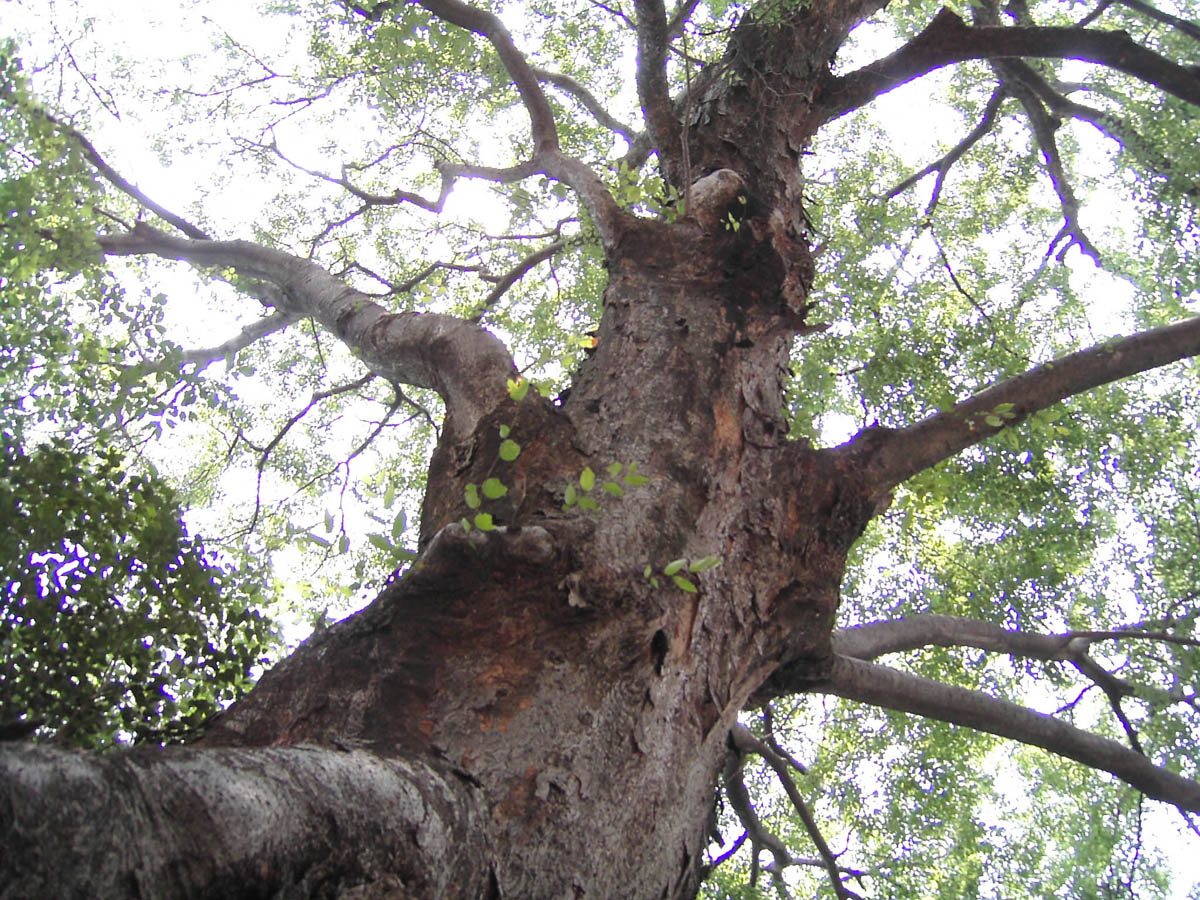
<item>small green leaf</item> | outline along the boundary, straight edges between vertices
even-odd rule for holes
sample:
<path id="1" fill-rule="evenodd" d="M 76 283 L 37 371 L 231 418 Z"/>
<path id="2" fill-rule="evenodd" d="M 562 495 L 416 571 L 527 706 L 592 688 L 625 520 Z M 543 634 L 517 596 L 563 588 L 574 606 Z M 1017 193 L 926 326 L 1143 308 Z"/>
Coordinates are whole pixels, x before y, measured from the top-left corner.
<path id="1" fill-rule="evenodd" d="M 564 497 L 565 505 L 568 508 L 575 505 L 578 500 L 578 493 L 573 483 L 569 483 L 566 488 Z"/>
<path id="2" fill-rule="evenodd" d="M 686 558 L 679 558 L 668 563 L 663 570 L 664 575 L 673 576 L 684 568 L 688 562 Z"/>
<path id="3" fill-rule="evenodd" d="M 606 467 L 606 471 L 610 478 L 616 478 L 620 473 L 624 466 L 619 462 L 613 462 Z"/>
<path id="4" fill-rule="evenodd" d="M 601 486 L 603 490 L 619 498 L 623 497 L 624 491 L 616 482 L 608 481 Z"/>
<path id="5" fill-rule="evenodd" d="M 349 539 L 347 535 L 344 534 L 339 537 L 338 546 L 338 553 L 344 554 L 349 550 Z"/>
<path id="6" fill-rule="evenodd" d="M 311 532 L 307 532 L 306 537 L 312 542 L 323 547 L 330 547 L 332 542 L 322 537 Z"/>
<path id="7" fill-rule="evenodd" d="M 495 526 L 493 522 L 493 517 L 488 513 L 479 513 L 475 515 L 473 520 L 475 527 L 482 531 L 489 531 L 494 530 Z"/>
<path id="8" fill-rule="evenodd" d="M 647 579 L 651 578 L 653 573 L 653 569 L 651 565 L 647 564 L 644 569 L 643 573 L 643 577 Z"/>
<path id="9" fill-rule="evenodd" d="M 590 497 L 584 496 L 579 499 L 579 505 L 582 509 L 586 509 L 592 511 L 599 511 L 599 506 L 595 500 Z"/>
<path id="10" fill-rule="evenodd" d="M 691 581 L 684 577 L 679 575 L 673 576 L 673 580 L 677 587 L 689 593 L 698 593 L 698 589 Z"/>
<path id="11" fill-rule="evenodd" d="M 635 487 L 644 485 L 649 482 L 649 478 L 645 476 L 633 473 L 631 466 L 631 471 L 623 477 L 623 481 L 627 484 Z"/>
<path id="12" fill-rule="evenodd" d="M 585 466 L 580 475 L 579 480 L 580 486 L 584 492 L 588 492 L 592 490 L 595 484 L 595 473 L 590 468 Z"/>
<path id="13" fill-rule="evenodd" d="M 710 555 L 701 558 L 692 562 L 689 567 L 689 571 L 695 573 L 715 568 L 721 564 L 720 556 Z"/>
<path id="14" fill-rule="evenodd" d="M 507 462 L 512 462 L 518 457 L 521 451 L 520 445 L 516 442 L 510 439 L 506 439 L 500 444 L 499 453 L 501 459 Z"/>
<path id="15" fill-rule="evenodd" d="M 385 536 L 375 533 L 367 535 L 368 542 L 378 549 L 389 552 L 392 550 L 392 544 Z"/>
<path id="16" fill-rule="evenodd" d="M 507 425 L 499 425 L 499 436 L 503 439 L 508 438 L 511 431 L 510 427 Z"/>
<path id="17" fill-rule="evenodd" d="M 651 577 L 650 582 L 651 586 L 656 589 L 660 586 L 657 577 Z"/>
<path id="18" fill-rule="evenodd" d="M 389 481 L 385 489 L 385 493 L 383 499 L 384 507 L 390 509 L 394 501 L 396 493 L 395 484 Z"/>
<path id="19" fill-rule="evenodd" d="M 481 488 L 484 496 L 488 499 L 493 500 L 501 498 L 507 494 L 508 490 L 505 484 L 497 478 L 491 477 L 483 482 Z"/>
<path id="20" fill-rule="evenodd" d="M 405 510 L 401 509 L 394 519 L 391 531 L 391 536 L 397 540 L 407 527 L 407 519 Z"/>
<path id="21" fill-rule="evenodd" d="M 473 483 L 468 483 L 465 488 L 464 492 L 464 496 L 466 504 L 470 509 L 477 509 L 481 504 L 481 499 L 479 495 L 477 486 Z"/>
<path id="22" fill-rule="evenodd" d="M 992 414 L 986 415 L 984 420 L 989 426 L 996 427 L 1000 427 L 1004 424 L 1004 420 L 1000 416 Z"/>
<path id="23" fill-rule="evenodd" d="M 510 397 L 516 402 L 521 402 L 528 392 L 530 384 L 528 380 L 520 377 L 516 379 L 509 379 L 507 382 L 507 387 Z"/>
<path id="24" fill-rule="evenodd" d="M 334 525 L 334 518 L 331 512 L 326 511 L 324 515 L 325 532 L 332 532 Z"/>

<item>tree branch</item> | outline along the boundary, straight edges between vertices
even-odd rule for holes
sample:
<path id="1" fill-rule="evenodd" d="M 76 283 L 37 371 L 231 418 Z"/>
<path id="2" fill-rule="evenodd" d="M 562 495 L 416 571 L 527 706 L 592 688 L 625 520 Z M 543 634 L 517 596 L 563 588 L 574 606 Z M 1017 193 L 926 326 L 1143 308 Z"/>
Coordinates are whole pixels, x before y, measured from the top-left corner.
<path id="1" fill-rule="evenodd" d="M 1117 338 L 1057 359 L 990 386 L 947 410 L 938 412 L 906 428 L 895 430 L 875 426 L 865 429 L 836 451 L 859 457 L 870 495 L 880 497 L 909 477 L 1066 398 L 1120 379 L 1200 353 L 1200 315 L 1123 338 Z"/>
<path id="2" fill-rule="evenodd" d="M 638 47 L 636 77 L 638 94 L 646 121 L 648 134 L 656 148 L 668 181 L 680 187 L 686 187 L 689 181 L 687 174 L 681 171 L 681 155 L 680 124 L 673 113 L 666 76 L 666 60 L 670 39 L 665 8 L 663 0 L 633 0 L 637 16 Z"/>
<path id="3" fill-rule="evenodd" d="M 448 315 L 409 312 L 394 314 L 312 262 L 281 251 L 242 241 L 200 241 L 174 237 L 141 223 L 128 233 L 99 236 L 100 248 L 109 255 L 151 255 L 186 261 L 194 265 L 227 267 L 278 286 L 286 300 L 285 313 L 310 317 L 344 341 L 374 372 L 392 382 L 428 388 L 440 394 L 446 405 L 448 427 L 462 435 L 472 432 L 478 420 L 507 398 L 507 380 L 515 375 L 515 368 L 506 347 L 495 336 L 471 323 Z"/>
<path id="4" fill-rule="evenodd" d="M 551 108 L 542 90 L 537 76 L 523 54 L 516 47 L 511 35 L 497 15 L 457 0 L 419 0 L 420 5 L 438 18 L 483 36 L 492 44 L 506 70 L 516 86 L 530 119 L 536 155 L 544 151 L 557 150 L 559 146 L 558 132 Z"/>
<path id="5" fill-rule="evenodd" d="M 210 238 L 205 232 L 151 199 L 138 188 L 122 176 L 104 160 L 91 142 L 80 132 L 73 127 L 46 113 L 48 120 L 79 144 L 85 156 L 105 179 L 116 188 L 159 217 L 193 239 L 206 240 Z"/>
<path id="6" fill-rule="evenodd" d="M 1115 68 L 1192 104 L 1200 105 L 1200 80 L 1187 69 L 1138 44 L 1126 32 L 1090 30 L 1071 27 L 968 27 L 959 16 L 944 7 L 923 31 L 894 53 L 842 77 L 829 77 L 818 102 L 825 121 L 832 120 L 913 79 L 950 64 L 973 59 L 992 59 L 1013 57 L 1071 58 Z"/>
<path id="7" fill-rule="evenodd" d="M 275 313 L 255 321 L 246 326 L 237 334 L 217 346 L 184 351 L 183 363 L 196 365 L 199 372 L 215 361 L 222 359 L 229 359 L 259 339 L 283 329 L 297 321 L 300 317 L 293 312 L 278 310 Z"/>
<path id="8" fill-rule="evenodd" d="M 998 87 L 992 94 L 976 127 L 953 148 L 940 158 L 898 184 L 884 196 L 885 200 L 891 199 L 910 188 L 928 175 L 937 172 L 937 179 L 925 212 L 926 217 L 930 216 L 936 207 L 947 175 L 951 167 L 972 147 L 995 127 L 999 110 L 1007 94 L 1003 87 Z"/>
<path id="9" fill-rule="evenodd" d="M 603 244 L 610 248 L 615 246 L 624 230 L 624 223 L 629 217 L 621 210 L 595 171 L 581 161 L 568 156 L 561 151 L 556 123 L 549 103 L 541 87 L 537 73 L 515 45 L 510 34 L 496 15 L 469 5 L 459 0 L 419 0 L 421 6 L 445 21 L 484 36 L 493 46 L 517 88 L 531 121 L 531 132 L 535 147 L 533 160 L 526 164 L 530 169 L 526 174 L 543 172 L 550 177 L 564 182 L 576 192 L 593 217 Z M 446 171 L 483 177 L 481 167 L 447 166 Z"/>
<path id="10" fill-rule="evenodd" d="M 1200 26 L 1159 10 L 1139 0 L 1115 0 L 1122 5 L 1160 23 L 1166 24 L 1195 40 L 1200 41 Z"/>
<path id="11" fill-rule="evenodd" d="M 836 897 L 845 900 L 860 897 L 844 886 L 841 876 L 842 870 L 838 865 L 836 856 L 829 847 L 812 813 L 790 774 L 789 761 L 764 742 L 760 740 L 742 724 L 735 724 L 731 730 L 731 739 L 736 749 L 743 754 L 751 752 L 758 754 L 772 768 L 787 794 L 811 839 L 829 876 Z M 788 862 L 794 862 L 789 853 Z"/>
<path id="12" fill-rule="evenodd" d="M 0 777 L 5 797 L 0 813 L 6 853 L 0 855 L 0 880 L 9 896 L 194 897 L 204 885 L 209 895 L 258 895 L 341 894 L 342 889 L 390 873 L 398 882 L 390 896 L 447 896 L 458 891 L 489 897 L 485 813 L 466 781 L 416 761 L 314 747 L 243 749 L 152 748 L 101 755 L 73 753 L 41 745 L 23 744 L 0 747 Z M 379 835 L 389 835 L 387 865 L 380 864 Z"/>
<path id="13" fill-rule="evenodd" d="M 1200 812 L 1200 784 L 1153 764 L 1145 756 L 1110 739 L 1100 737 L 1019 705 L 979 693 L 837 654 L 827 681 L 809 688 L 814 691 L 968 727 L 1035 746 L 1115 776 L 1153 798 L 1174 805 L 1183 811 Z"/>
<path id="14" fill-rule="evenodd" d="M 597 98 L 580 82 L 568 75 L 534 66 L 533 71 L 540 80 L 554 85 L 573 97 L 604 127 L 619 135 L 631 144 L 636 136 L 635 130 L 620 122 L 610 115 Z"/>
<path id="15" fill-rule="evenodd" d="M 540 263 L 550 259 L 567 245 L 567 238 L 560 238 L 521 260 L 498 279 L 494 288 L 484 300 L 479 311 L 466 320 L 477 325 L 484 316 L 516 282 Z"/>

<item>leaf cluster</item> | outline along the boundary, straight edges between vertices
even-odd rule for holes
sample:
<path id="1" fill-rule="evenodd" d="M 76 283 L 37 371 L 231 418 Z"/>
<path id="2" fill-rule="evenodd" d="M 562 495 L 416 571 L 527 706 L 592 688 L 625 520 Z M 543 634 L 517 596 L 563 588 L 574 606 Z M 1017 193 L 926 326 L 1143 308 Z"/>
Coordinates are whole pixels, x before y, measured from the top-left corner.
<path id="1" fill-rule="evenodd" d="M 0 444 L 0 582 L 0 721 L 37 723 L 40 734 L 79 746 L 104 746 L 123 740 L 162 742 L 181 740 L 245 690 L 277 645 L 272 625 L 258 610 L 264 600 L 260 575 L 230 569 L 185 532 L 174 492 L 152 473 L 132 471 L 123 453 L 101 449 L 87 455 L 57 442 L 28 450 L 6 434 Z"/>

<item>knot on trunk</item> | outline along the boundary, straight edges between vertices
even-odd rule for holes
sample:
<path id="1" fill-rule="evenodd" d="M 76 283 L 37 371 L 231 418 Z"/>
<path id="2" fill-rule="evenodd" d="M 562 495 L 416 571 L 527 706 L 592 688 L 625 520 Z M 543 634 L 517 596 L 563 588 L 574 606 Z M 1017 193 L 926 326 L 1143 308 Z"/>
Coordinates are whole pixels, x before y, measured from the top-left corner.
<path id="1" fill-rule="evenodd" d="M 741 211 L 746 204 L 745 182 L 733 169 L 721 168 L 703 177 L 692 184 L 687 196 L 687 215 L 698 223 L 706 231 L 714 231 L 727 222 L 739 221 L 742 216 Z"/>

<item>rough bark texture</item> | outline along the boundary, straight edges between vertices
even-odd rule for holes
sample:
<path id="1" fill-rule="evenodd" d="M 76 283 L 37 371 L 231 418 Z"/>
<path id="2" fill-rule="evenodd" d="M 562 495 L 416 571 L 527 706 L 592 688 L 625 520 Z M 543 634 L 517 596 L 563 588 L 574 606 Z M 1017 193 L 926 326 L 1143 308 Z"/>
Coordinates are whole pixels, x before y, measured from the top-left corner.
<path id="1" fill-rule="evenodd" d="M 869 429 L 844 448 L 817 450 L 789 440 L 780 383 L 796 338 L 802 340 L 813 271 L 803 200 L 802 151 L 822 122 L 919 63 L 908 57 L 857 78 L 832 79 L 827 64 L 851 27 L 883 4 L 815 1 L 775 23 L 744 19 L 723 62 L 700 74 L 683 132 L 692 171 L 668 151 L 663 167 L 686 187 L 704 175 L 689 216 L 677 222 L 637 220 L 618 211 L 593 173 L 560 153 L 538 81 L 495 18 L 453 0 L 431 0 L 423 6 L 492 40 L 531 112 L 538 168 L 574 187 L 599 225 L 610 276 L 595 348 L 561 404 L 508 398 L 509 354 L 483 329 L 443 317 L 390 316 L 305 260 L 239 242 L 170 237 L 142 226 L 102 241 L 106 253 L 150 253 L 239 269 L 284 291 L 288 314 L 312 316 L 351 344 L 377 373 L 442 392 L 451 421 L 432 459 L 416 566 L 364 611 L 312 638 L 215 723 L 197 748 L 161 755 L 130 753 L 97 761 L 34 750 L 6 751 L 0 896 L 582 898 L 689 898 L 696 894 L 717 784 L 738 710 L 780 692 L 817 689 L 854 697 L 872 690 L 849 677 L 866 665 L 835 656 L 831 636 L 847 551 L 898 481 L 997 430 L 977 421 L 999 400 L 1016 403 L 1022 416 L 1109 379 L 1197 351 L 1195 326 L 1075 359 L 992 389 L 903 432 Z M 646 2 L 638 84 L 651 128 L 664 141 L 678 140 L 680 104 L 669 102 L 654 67 L 664 64 L 662 3 Z M 599 510 L 563 509 L 566 486 L 617 461 L 650 478 L 617 500 L 596 487 Z M 463 529 L 465 485 L 500 477 L 510 494 L 483 507 L 500 527 L 490 532 Z M 714 556 L 722 565 L 691 576 L 699 592 L 680 591 L 661 570 L 674 559 Z M 957 57 L 936 40 L 925 69 L 982 53 L 973 29 L 941 22 L 964 42 Z M 501 425 L 523 448 L 515 461 L 500 458 Z M 878 703 L 915 709 L 902 686 Z M 72 821 L 81 824 L 72 843 L 51 847 Z"/>

